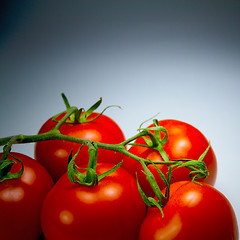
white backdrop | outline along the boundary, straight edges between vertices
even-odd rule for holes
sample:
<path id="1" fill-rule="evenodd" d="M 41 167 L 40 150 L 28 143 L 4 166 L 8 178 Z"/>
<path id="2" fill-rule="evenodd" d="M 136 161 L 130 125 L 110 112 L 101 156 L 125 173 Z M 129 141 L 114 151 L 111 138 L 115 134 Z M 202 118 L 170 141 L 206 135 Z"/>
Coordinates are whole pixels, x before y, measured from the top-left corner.
<path id="1" fill-rule="evenodd" d="M 188 122 L 201 130 L 210 141 L 218 159 L 218 174 L 216 186 L 231 201 L 240 223 L 240 188 L 238 182 L 240 164 L 239 153 L 240 113 L 239 109 L 240 97 L 240 1 L 234 1 L 160 1 L 95 1 L 33 1 L 9 1 L 3 9 L 1 22 L 0 55 L 1 102 L 0 109 L 0 137 L 18 134 L 35 134 L 46 119 L 65 109 L 60 94 L 64 91 L 72 105 L 88 108 L 101 97 L 103 98 L 102 110 L 105 106 L 116 104 L 121 106 L 122 110 L 111 108 L 105 113 L 114 119 L 124 131 L 126 138 L 135 134 L 140 123 L 159 112 L 158 119 L 173 118 Z M 14 151 L 18 151 L 33 156 L 33 144 L 12 147 Z"/>

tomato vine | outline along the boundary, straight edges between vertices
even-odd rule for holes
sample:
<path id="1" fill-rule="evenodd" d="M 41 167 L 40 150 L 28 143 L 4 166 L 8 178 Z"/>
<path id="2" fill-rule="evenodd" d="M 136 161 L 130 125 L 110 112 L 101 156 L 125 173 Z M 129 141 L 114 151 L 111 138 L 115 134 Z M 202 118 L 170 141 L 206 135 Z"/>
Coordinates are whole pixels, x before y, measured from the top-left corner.
<path id="1" fill-rule="evenodd" d="M 158 121 L 153 119 L 154 127 L 150 128 L 140 128 L 137 134 L 117 144 L 110 144 L 93 141 L 87 139 L 83 139 L 65 135 L 61 133 L 61 127 L 64 123 L 68 122 L 72 123 L 77 122 L 81 123 L 86 122 L 93 121 L 101 115 L 108 107 L 103 110 L 96 118 L 89 120 L 88 117 L 101 103 L 102 99 L 101 99 L 86 111 L 82 108 L 78 109 L 77 107 L 70 105 L 65 95 L 63 93 L 62 95 L 66 108 L 65 114 L 50 131 L 44 133 L 33 135 L 25 135 L 21 134 L 3 138 L 0 138 L 0 146 L 4 146 L 0 169 L 0 181 L 11 178 L 17 178 L 21 176 L 23 169 L 22 169 L 16 174 L 10 174 L 11 166 L 14 162 L 8 160 L 8 153 L 9 155 L 13 144 L 20 144 L 52 140 L 60 140 L 77 143 L 81 145 L 79 152 L 84 144 L 89 148 L 89 161 L 86 174 L 80 173 L 74 161 L 78 153 L 73 156 L 71 152 L 69 155 L 68 174 L 70 181 L 89 186 L 95 185 L 103 178 L 117 169 L 121 164 L 121 162 L 107 172 L 98 176 L 96 173 L 96 168 L 98 149 L 106 149 L 112 151 L 118 152 L 137 161 L 142 165 L 148 180 L 158 200 L 148 196 L 143 192 L 139 183 L 138 184 L 139 191 L 145 203 L 149 206 L 156 206 L 161 210 L 167 201 L 173 167 L 184 167 L 190 169 L 190 173 L 189 175 L 192 179 L 194 181 L 199 178 L 206 178 L 208 175 L 208 171 L 204 162 L 202 161 L 210 146 L 206 150 L 200 157 L 199 159 L 188 159 L 170 160 L 163 147 L 168 140 L 167 130 L 163 127 L 158 125 Z M 125 147 L 130 145 L 140 146 L 157 150 L 160 154 L 164 161 L 160 162 L 151 161 L 138 156 L 130 152 Z M 166 185 L 167 190 L 164 196 L 157 184 L 153 175 L 147 167 L 149 164 L 153 164 Z M 166 178 L 162 172 L 155 166 L 158 164 L 165 164 L 168 168 L 168 177 Z M 141 144 L 131 143 L 139 138 L 144 138 L 146 144 Z M 52 118 L 54 122 L 61 113 Z M 160 132 L 165 134 L 163 138 L 160 137 Z M 16 159 L 17 161 L 21 161 L 20 159 Z"/>

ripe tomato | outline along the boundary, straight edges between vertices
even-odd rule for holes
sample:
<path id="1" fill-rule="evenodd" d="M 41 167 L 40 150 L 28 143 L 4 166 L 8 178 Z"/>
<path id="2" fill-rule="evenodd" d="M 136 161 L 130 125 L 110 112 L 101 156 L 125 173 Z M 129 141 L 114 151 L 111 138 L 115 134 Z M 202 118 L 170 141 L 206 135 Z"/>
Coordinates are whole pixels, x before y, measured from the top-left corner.
<path id="1" fill-rule="evenodd" d="M 1 211 L 0 224 L 1 239 L 8 240 L 16 239 L 21 240 L 32 239 L 36 239 L 41 235 L 40 216 L 42 203 L 47 193 L 53 185 L 52 179 L 46 169 L 33 159 L 25 155 L 13 152 L 12 155 L 22 160 L 24 168 L 23 175 L 19 178 L 4 181 L 0 183 L 0 207 Z M 10 171 L 15 172 L 20 168 L 20 163 L 15 163 Z M 14 160 L 9 154 L 8 159 Z M 2 157 L 2 153 L 0 153 L 0 157 Z"/>
<path id="2" fill-rule="evenodd" d="M 168 155 L 171 160 L 182 159 L 192 159 L 197 160 L 201 155 L 208 147 L 209 143 L 205 136 L 197 129 L 191 125 L 182 121 L 174 120 L 168 119 L 170 120 L 164 120 L 158 121 L 159 125 L 165 127 L 167 131 L 168 135 L 168 140 L 163 148 Z M 153 196 L 153 191 L 152 191 L 148 182 L 146 179 L 146 175 L 142 172 L 143 168 L 139 163 L 132 159 L 125 157 L 125 161 L 122 166 L 135 175 L 137 172 L 140 185 L 145 193 L 150 196 Z M 211 146 L 203 160 L 207 167 L 209 172 L 209 176 L 205 179 L 198 180 L 209 184 L 214 185 L 215 184 L 217 172 L 217 163 L 215 155 Z M 128 150 L 132 153 L 145 159 L 148 159 L 152 161 L 164 161 L 157 150 L 156 150 L 138 146 L 133 146 Z M 189 180 L 189 174 L 190 170 L 182 167 L 174 170 L 173 173 L 172 182 L 180 181 L 185 180 Z M 162 190 L 165 186 L 165 185 L 158 173 L 156 169 L 153 165 L 149 165 L 148 167 L 154 175 L 159 186 Z M 162 165 L 158 164 L 159 169 L 167 176 L 168 169 L 166 165 Z M 142 144 L 146 144 L 144 138 L 138 138 L 134 143 Z M 160 132 L 161 138 L 163 138 L 164 134 Z M 155 126 L 151 124 L 148 128 Z"/>
<path id="3" fill-rule="evenodd" d="M 121 142 L 125 140 L 124 134 L 118 125 L 110 118 L 104 115 L 102 115 L 95 120 L 91 122 L 81 123 L 65 123 L 61 126 L 60 130 L 62 134 L 77 138 L 86 139 L 93 141 L 112 144 L 116 144 Z M 76 153 L 80 146 L 79 144 L 75 143 L 58 140 L 50 140 L 48 141 L 37 142 L 35 145 L 35 156 L 36 160 L 42 164 L 49 171 L 53 178 L 55 182 L 66 172 L 68 163 L 68 156 L 73 148 L 73 154 Z M 108 162 L 117 163 L 121 161 L 123 157 L 120 153 L 108 150 L 103 149 L 99 149 L 98 154 L 98 162 Z M 88 149 L 85 145 L 81 150 L 75 162 L 78 164 L 85 164 L 88 160 Z M 39 134 L 50 131 L 56 124 L 51 118 L 45 122 L 39 131 Z M 92 119 L 96 117 L 98 113 L 93 112 L 88 119 Z M 61 114 L 57 119 L 58 120 L 60 119 L 65 115 Z"/>
<path id="4" fill-rule="evenodd" d="M 43 205 L 41 217 L 41 221 L 44 235 L 49 240 L 78 240 L 123 240 L 137 240 L 140 227 L 146 212 L 146 207 L 138 191 L 136 180 L 130 173 L 120 167 L 114 172 L 99 181 L 97 185 L 89 187 L 70 182 L 66 173 L 62 176 L 49 193 L 46 198 Z M 97 174 L 101 174 L 113 167 L 113 164 L 105 163 L 99 163 L 97 166 Z"/>
<path id="5" fill-rule="evenodd" d="M 171 239 L 178 240 L 192 240 L 213 239 L 238 240 L 238 227 L 236 217 L 232 207 L 225 196 L 210 185 L 204 183 L 201 185 L 188 181 L 181 181 L 183 182 L 178 182 L 171 185 L 170 196 L 169 201 L 163 210 L 164 216 L 163 218 L 158 208 L 149 208 L 148 213 L 141 227 L 139 238 L 139 240 L 167 240 Z"/>

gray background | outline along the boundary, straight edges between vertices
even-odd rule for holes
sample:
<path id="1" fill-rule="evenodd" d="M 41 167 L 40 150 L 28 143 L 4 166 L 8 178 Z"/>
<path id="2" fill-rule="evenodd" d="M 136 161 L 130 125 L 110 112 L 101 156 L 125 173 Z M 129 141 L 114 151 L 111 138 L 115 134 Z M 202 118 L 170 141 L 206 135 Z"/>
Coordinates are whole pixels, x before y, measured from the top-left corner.
<path id="1" fill-rule="evenodd" d="M 46 119 L 65 109 L 60 94 L 64 91 L 72 105 L 88 108 L 101 97 L 103 98 L 102 110 L 106 105 L 116 104 L 121 106 L 122 110 L 115 108 L 107 110 L 106 114 L 114 119 L 124 131 L 126 137 L 134 136 L 140 123 L 160 112 L 158 119 L 173 118 L 188 122 L 201 130 L 210 141 L 218 159 L 218 174 L 216 186 L 231 202 L 240 222 L 239 153 L 239 123 L 240 113 L 239 109 L 240 97 L 239 93 L 240 81 L 240 1 L 68 1 L 35 1 L 8 1 L 1 6 L 0 67 L 1 90 L 0 99 L 0 131 L 1 137 L 17 134 L 35 134 Z M 33 156 L 33 144 L 13 146 L 14 150 Z"/>

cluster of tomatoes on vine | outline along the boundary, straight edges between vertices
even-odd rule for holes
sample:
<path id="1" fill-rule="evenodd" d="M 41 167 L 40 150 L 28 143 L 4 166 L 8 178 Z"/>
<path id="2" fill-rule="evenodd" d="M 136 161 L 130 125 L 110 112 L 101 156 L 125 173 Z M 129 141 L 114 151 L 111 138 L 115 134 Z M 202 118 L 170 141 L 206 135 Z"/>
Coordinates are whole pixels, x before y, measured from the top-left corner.
<path id="1" fill-rule="evenodd" d="M 101 103 L 101 99 L 87 110 L 71 107 L 65 95 L 62 94 L 67 110 L 47 120 L 36 135 L 27 136 L 22 134 L 0 139 L 0 145 L 4 146 L 1 154 L 0 169 L 0 206 L 1 212 L 0 225 L 1 239 L 35 240 L 39 239 L 54 240 L 168 240 L 213 239 L 235 240 L 239 239 L 237 220 L 233 209 L 227 198 L 214 187 L 217 175 L 217 161 L 213 150 L 205 136 L 196 128 L 189 124 L 181 121 L 170 119 L 158 121 L 154 119 L 152 124 L 145 128 L 140 128 L 138 134 L 126 140 L 123 132 L 115 121 L 103 114 L 95 112 Z M 11 151 L 13 144 L 35 142 L 35 159 L 20 153 Z"/>

